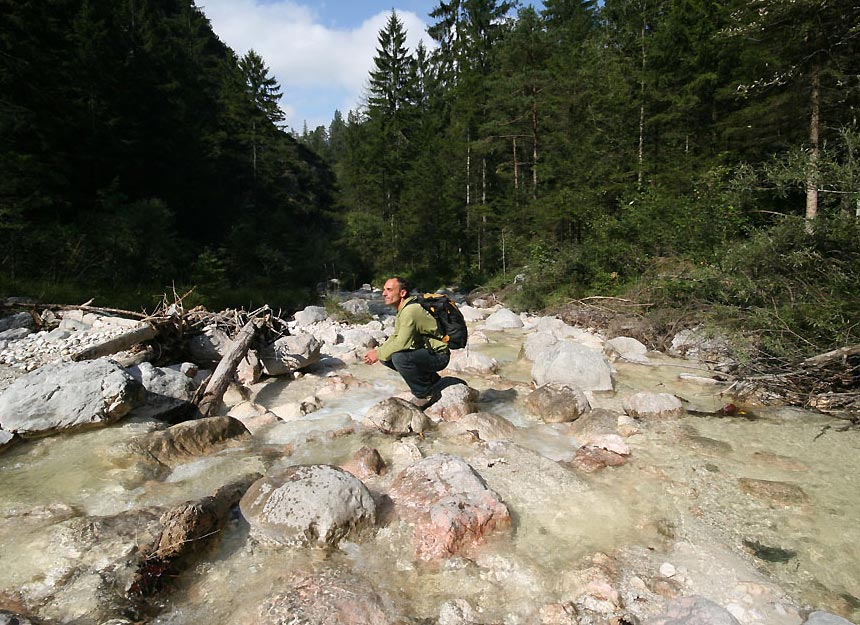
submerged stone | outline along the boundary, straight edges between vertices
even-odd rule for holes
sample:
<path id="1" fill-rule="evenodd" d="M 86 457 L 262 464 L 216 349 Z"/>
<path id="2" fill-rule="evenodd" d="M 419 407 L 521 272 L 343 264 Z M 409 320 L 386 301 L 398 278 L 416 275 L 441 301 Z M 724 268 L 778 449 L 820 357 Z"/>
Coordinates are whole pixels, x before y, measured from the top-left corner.
<path id="1" fill-rule="evenodd" d="M 747 478 L 739 478 L 740 487 L 743 492 L 764 501 L 784 505 L 800 505 L 809 503 L 809 497 L 799 486 L 785 482 L 766 480 Z"/>
<path id="2" fill-rule="evenodd" d="M 789 561 L 797 556 L 798 552 L 771 546 L 765 545 L 754 540 L 744 539 L 743 544 L 754 556 L 764 561 L 775 563 L 781 563 Z"/>
<path id="3" fill-rule="evenodd" d="M 370 581 L 353 573 L 332 569 L 327 569 L 321 572 L 307 572 L 301 571 L 291 575 L 285 582 L 286 589 L 267 598 L 259 607 L 256 623 L 262 625 L 304 624 L 309 625 L 392 625 L 406 622 L 391 609 L 391 601 L 387 601 L 372 588 Z"/>

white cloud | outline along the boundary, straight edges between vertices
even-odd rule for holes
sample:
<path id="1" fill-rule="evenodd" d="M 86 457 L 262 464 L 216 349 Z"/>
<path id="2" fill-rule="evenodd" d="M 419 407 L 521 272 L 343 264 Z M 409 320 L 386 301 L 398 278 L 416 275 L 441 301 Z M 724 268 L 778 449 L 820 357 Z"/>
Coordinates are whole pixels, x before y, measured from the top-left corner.
<path id="1" fill-rule="evenodd" d="M 200 0 L 198 5 L 209 19 L 216 34 L 240 56 L 252 48 L 260 54 L 281 86 L 284 94 L 281 105 L 291 126 L 300 128 L 303 119 L 307 119 L 309 127 L 328 124 L 336 107 L 346 115 L 347 110 L 356 108 L 373 62 L 379 32 L 386 24 L 390 11 L 379 12 L 352 30 L 331 29 L 320 24 L 319 15 L 313 8 L 289 1 L 263 4 L 258 0 Z M 408 44 L 412 50 L 422 38 L 430 46 L 424 21 L 412 12 L 398 12 L 408 35 Z M 319 100 L 328 92 L 333 96 L 328 110 L 305 110 L 300 103 L 303 97 Z"/>

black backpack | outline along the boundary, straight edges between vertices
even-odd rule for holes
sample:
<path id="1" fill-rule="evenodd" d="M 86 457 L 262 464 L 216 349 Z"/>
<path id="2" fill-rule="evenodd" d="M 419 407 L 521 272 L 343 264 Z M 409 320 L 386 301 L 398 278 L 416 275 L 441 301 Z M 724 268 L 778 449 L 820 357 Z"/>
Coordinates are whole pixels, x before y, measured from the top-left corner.
<path id="1" fill-rule="evenodd" d="M 448 344 L 449 349 L 460 349 L 465 347 L 468 339 L 467 325 L 461 312 L 455 303 L 448 295 L 436 293 L 427 293 L 416 297 L 411 303 L 418 303 L 436 319 L 439 331 L 442 336 L 442 340 Z"/>

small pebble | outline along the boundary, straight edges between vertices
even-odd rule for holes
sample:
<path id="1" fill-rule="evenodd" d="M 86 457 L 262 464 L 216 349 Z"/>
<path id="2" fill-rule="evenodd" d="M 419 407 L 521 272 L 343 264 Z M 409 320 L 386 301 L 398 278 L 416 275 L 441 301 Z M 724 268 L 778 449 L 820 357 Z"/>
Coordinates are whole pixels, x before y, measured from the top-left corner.
<path id="1" fill-rule="evenodd" d="M 659 572 L 663 577 L 671 578 L 675 576 L 676 570 L 674 566 L 667 562 L 662 564 L 659 568 Z"/>

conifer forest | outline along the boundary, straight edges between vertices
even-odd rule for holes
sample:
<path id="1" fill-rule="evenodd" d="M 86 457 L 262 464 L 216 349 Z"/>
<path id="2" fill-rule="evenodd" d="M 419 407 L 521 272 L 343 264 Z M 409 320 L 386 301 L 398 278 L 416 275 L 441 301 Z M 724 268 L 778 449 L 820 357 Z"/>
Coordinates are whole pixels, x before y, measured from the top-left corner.
<path id="1" fill-rule="evenodd" d="M 860 341 L 860 2 L 847 0 L 547 0 L 537 9 L 506 0 L 440 0 L 426 19 L 425 44 L 411 51 L 396 10 L 379 33 L 363 106 L 333 113 L 331 124 L 297 132 L 278 106 L 281 87 L 255 51 L 240 57 L 215 36 L 203 11 L 188 0 L 0 0 L 0 293 L 58 300 L 96 297 L 105 305 L 151 306 L 153 296 L 172 288 L 208 305 L 304 305 L 333 277 L 348 289 L 398 273 L 423 286 L 498 289 L 518 283 L 510 297 L 521 308 L 543 308 L 567 299 L 600 295 L 712 311 L 754 322 L 774 354 L 788 343 L 812 352 Z"/>

